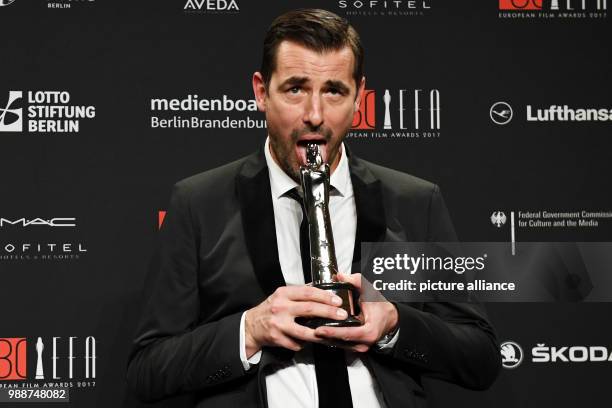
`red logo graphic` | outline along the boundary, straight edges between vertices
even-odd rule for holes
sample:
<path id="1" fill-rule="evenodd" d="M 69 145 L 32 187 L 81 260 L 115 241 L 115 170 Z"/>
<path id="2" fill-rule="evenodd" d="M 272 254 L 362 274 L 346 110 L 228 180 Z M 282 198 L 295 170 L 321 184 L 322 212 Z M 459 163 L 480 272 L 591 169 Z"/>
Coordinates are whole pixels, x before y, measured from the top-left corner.
<path id="1" fill-rule="evenodd" d="M 543 0 L 499 0 L 499 9 L 502 10 L 542 10 L 543 6 L 542 7 Z"/>
<path id="2" fill-rule="evenodd" d="M 158 213 L 158 229 L 161 229 L 161 227 L 164 221 L 164 219 L 166 215 L 166 211 L 159 210 Z"/>
<path id="3" fill-rule="evenodd" d="M 363 99 L 360 104 L 359 110 L 354 114 L 353 120 L 351 128 L 354 129 L 375 129 L 375 90 L 365 90 L 364 93 Z"/>
<path id="4" fill-rule="evenodd" d="M 26 379 L 27 373 L 27 362 L 26 358 L 27 344 L 26 338 L 0 338 L 0 380 L 22 380 Z"/>

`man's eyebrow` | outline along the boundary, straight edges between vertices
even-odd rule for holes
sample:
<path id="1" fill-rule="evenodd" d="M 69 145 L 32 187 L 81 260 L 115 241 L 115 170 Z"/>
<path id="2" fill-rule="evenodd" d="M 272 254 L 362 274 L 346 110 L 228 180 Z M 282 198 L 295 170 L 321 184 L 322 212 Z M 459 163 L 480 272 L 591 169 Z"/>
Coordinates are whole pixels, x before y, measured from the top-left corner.
<path id="1" fill-rule="evenodd" d="M 310 80 L 306 77 L 301 77 L 293 76 L 280 83 L 278 87 L 280 89 L 281 89 L 289 85 L 290 86 L 301 86 Z"/>
<path id="2" fill-rule="evenodd" d="M 345 93 L 349 93 L 350 89 L 343 81 L 337 80 L 329 80 L 325 82 L 326 86 L 330 88 L 335 88 Z"/>

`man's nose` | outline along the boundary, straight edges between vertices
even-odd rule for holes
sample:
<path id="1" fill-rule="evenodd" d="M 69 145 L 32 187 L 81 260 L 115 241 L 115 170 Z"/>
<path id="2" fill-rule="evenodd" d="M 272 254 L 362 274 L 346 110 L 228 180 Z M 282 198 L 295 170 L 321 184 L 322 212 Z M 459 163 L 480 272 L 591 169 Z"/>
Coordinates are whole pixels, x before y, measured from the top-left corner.
<path id="1" fill-rule="evenodd" d="M 307 102 L 306 104 L 303 121 L 307 123 L 314 127 L 320 126 L 323 122 L 323 108 L 320 97 L 317 95 L 312 95 Z"/>

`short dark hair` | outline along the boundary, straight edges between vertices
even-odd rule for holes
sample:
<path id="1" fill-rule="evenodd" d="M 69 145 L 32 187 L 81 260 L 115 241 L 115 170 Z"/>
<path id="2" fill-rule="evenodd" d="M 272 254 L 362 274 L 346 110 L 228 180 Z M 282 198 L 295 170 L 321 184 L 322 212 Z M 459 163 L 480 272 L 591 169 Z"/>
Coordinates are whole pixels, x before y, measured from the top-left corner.
<path id="1" fill-rule="evenodd" d="M 351 26 L 347 20 L 329 11 L 320 9 L 298 9 L 278 16 L 269 27 L 264 40 L 263 55 L 260 71 L 263 77 L 266 86 L 268 88 L 272 74 L 276 68 L 276 56 L 278 47 L 282 41 L 291 41 L 318 52 L 335 51 L 349 46 L 353 52 L 354 58 L 353 77 L 358 89 L 363 73 L 364 51 L 357 31 Z"/>

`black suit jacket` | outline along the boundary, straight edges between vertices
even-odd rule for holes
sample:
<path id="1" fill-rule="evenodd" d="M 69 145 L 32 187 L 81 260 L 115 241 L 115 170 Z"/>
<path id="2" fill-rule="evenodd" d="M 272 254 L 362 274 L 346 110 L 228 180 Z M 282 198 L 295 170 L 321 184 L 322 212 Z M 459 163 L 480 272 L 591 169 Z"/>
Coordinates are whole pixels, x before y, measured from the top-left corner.
<path id="1" fill-rule="evenodd" d="M 266 407 L 265 369 L 275 362 L 291 357 L 291 352 L 278 348 L 264 348 L 260 363 L 245 373 L 239 355 L 239 326 L 242 313 L 261 302 L 277 288 L 286 285 L 279 264 L 269 177 L 263 150 L 245 158 L 183 180 L 175 185 L 170 204 L 160 235 L 158 257 L 151 272 L 147 293 L 148 298 L 128 366 L 128 382 L 142 400 L 151 401 L 180 393 L 194 392 L 198 407 Z M 371 349 L 363 358 L 378 383 L 389 408 L 425 406 L 421 378 L 425 375 L 449 381 L 471 389 L 484 389 L 493 382 L 501 365 L 495 335 L 481 307 L 475 304 L 445 303 L 398 303 L 400 337 L 390 353 L 379 353 Z M 360 242 L 395 241 L 454 241 L 456 237 L 447 211 L 437 186 L 418 178 L 364 161 L 349 153 L 349 164 L 357 211 L 357 229 L 353 269 L 359 272 Z"/>

